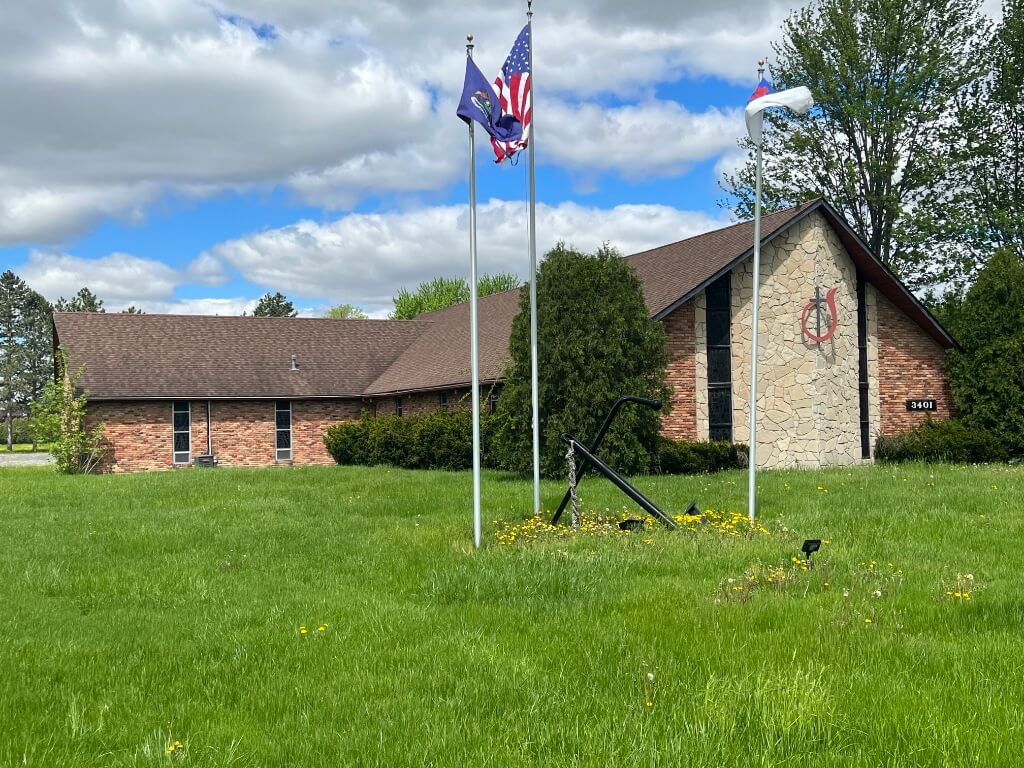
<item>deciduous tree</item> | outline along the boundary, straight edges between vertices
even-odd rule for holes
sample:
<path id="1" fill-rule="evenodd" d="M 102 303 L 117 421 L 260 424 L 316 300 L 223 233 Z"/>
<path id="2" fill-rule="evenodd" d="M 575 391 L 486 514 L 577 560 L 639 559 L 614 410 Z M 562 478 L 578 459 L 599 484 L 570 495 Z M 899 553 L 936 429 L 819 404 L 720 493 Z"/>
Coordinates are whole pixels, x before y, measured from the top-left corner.
<path id="1" fill-rule="evenodd" d="M 337 319 L 368 319 L 367 315 L 361 308 L 351 304 L 344 303 L 333 307 L 327 310 L 324 316 L 328 318 Z"/>
<path id="2" fill-rule="evenodd" d="M 395 310 L 390 314 L 391 319 L 413 319 L 421 313 L 439 310 L 456 304 L 468 302 L 470 298 L 470 287 L 468 281 L 463 278 L 451 278 L 439 277 L 421 284 L 413 291 L 402 288 L 394 298 Z M 478 280 L 478 296 L 483 297 L 518 287 L 522 283 L 516 275 L 509 273 L 499 273 L 494 275 L 482 275 Z"/>
<path id="3" fill-rule="evenodd" d="M 784 24 L 771 74 L 778 87 L 809 86 L 817 105 L 806 117 L 783 110 L 769 110 L 765 120 L 764 200 L 767 211 L 822 196 L 838 208 L 869 247 L 913 289 L 959 278 L 962 271 L 961 254 L 967 239 L 962 229 L 947 227 L 950 186 L 956 184 L 955 154 L 950 137 L 963 130 L 959 120 L 959 101 L 984 71 L 984 61 L 978 54 L 987 40 L 989 26 L 980 13 L 978 0 L 824 0 L 792 13 Z M 753 212 L 754 151 L 748 141 L 749 159 L 738 173 L 726 177 L 722 186 L 734 196 L 733 211 L 745 218 Z"/>

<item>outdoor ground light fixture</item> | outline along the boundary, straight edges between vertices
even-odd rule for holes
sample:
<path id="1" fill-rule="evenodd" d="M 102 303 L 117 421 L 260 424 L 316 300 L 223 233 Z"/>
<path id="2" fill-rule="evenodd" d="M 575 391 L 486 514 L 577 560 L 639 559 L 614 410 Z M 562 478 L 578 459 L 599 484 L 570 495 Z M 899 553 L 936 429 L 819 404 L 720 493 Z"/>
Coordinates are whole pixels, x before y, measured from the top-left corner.
<path id="1" fill-rule="evenodd" d="M 808 539 L 803 542 L 802 549 L 801 551 L 805 554 L 807 562 L 809 567 L 813 567 L 812 554 L 820 549 L 821 543 L 821 539 Z"/>

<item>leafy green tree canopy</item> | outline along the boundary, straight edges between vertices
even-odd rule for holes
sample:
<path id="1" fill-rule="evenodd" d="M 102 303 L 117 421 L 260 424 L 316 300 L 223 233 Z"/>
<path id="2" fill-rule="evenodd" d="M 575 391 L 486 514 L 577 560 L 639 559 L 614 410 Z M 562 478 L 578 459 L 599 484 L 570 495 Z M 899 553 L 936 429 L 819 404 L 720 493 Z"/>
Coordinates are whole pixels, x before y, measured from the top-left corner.
<path id="1" fill-rule="evenodd" d="M 106 453 L 108 445 L 103 433 L 104 429 L 102 423 L 89 428 L 87 424 L 87 395 L 80 391 L 79 381 L 84 371 L 84 367 L 74 372 L 68 371 L 66 354 L 62 348 L 58 353 L 58 376 L 56 381 L 49 381 L 44 388 L 41 396 L 31 405 L 33 433 L 41 439 L 52 443 L 51 453 L 54 457 L 57 471 L 66 474 L 81 474 L 88 473 L 95 469 Z"/>
<path id="2" fill-rule="evenodd" d="M 439 310 L 456 304 L 468 302 L 470 298 L 470 287 L 468 281 L 463 278 L 451 278 L 439 277 L 421 284 L 413 291 L 402 288 L 394 298 L 395 309 L 390 315 L 390 319 L 413 319 L 421 313 Z M 494 275 L 482 275 L 478 280 L 478 296 L 482 297 L 519 287 L 522 283 L 516 275 L 509 273 L 499 273 Z"/>
<path id="3" fill-rule="evenodd" d="M 293 303 L 284 295 L 279 292 L 272 294 L 268 292 L 259 301 L 253 311 L 253 317 L 294 317 L 298 314 L 294 307 Z"/>
<path id="4" fill-rule="evenodd" d="M 951 136 L 963 131 L 956 102 L 985 70 L 978 52 L 987 40 L 988 25 L 979 11 L 979 0 L 822 0 L 792 13 L 784 24 L 771 74 L 779 88 L 808 85 L 817 103 L 809 115 L 798 116 L 786 110 L 769 110 L 765 116 L 764 203 L 767 210 L 775 210 L 821 196 L 836 205 L 871 249 L 914 289 L 960 276 L 965 232 L 947 228 L 949 185 L 955 177 Z M 735 199 L 732 209 L 742 218 L 752 215 L 754 198 L 754 151 L 748 141 L 748 162 L 736 175 L 727 175 L 722 185 Z"/>
<path id="5" fill-rule="evenodd" d="M 368 319 L 367 314 L 360 307 L 346 303 L 342 303 L 327 310 L 324 317 L 335 319 Z"/>
<path id="6" fill-rule="evenodd" d="M 104 302 L 100 299 L 87 287 L 83 287 L 69 300 L 61 296 L 53 306 L 54 311 L 59 312 L 105 312 L 103 306 Z"/>
<path id="7" fill-rule="evenodd" d="M 547 476 L 565 477 L 565 446 L 559 435 L 565 430 L 586 441 L 593 437 L 614 400 L 626 394 L 667 400 L 665 377 L 667 358 L 663 325 L 649 318 L 640 281 L 628 263 L 613 249 L 605 247 L 590 255 L 560 244 L 546 255 L 537 276 L 539 371 L 539 411 L 542 440 L 542 472 Z M 497 412 L 496 459 L 504 468 L 526 474 L 532 466 L 532 427 L 529 331 L 529 296 L 524 287 L 520 299 L 520 312 L 513 322 L 510 343 L 511 358 Z M 601 454 L 611 465 L 629 474 L 648 470 L 654 454 L 660 421 L 658 413 L 645 408 L 624 408 L 603 442 Z"/>
<path id="8" fill-rule="evenodd" d="M 959 160 L 957 167 L 962 173 L 961 182 L 954 191 L 956 225 L 969 232 L 976 248 L 985 255 L 998 248 L 1012 248 L 1019 259 L 1024 260 L 1024 124 L 1021 119 L 1024 105 L 1024 0 L 1004 0 L 1002 19 L 987 51 L 989 73 L 972 88 L 960 116 L 965 129 L 953 137 Z"/>
<path id="9" fill-rule="evenodd" d="M 985 266 L 959 306 L 948 315 L 952 332 L 965 348 L 963 353 L 951 351 L 947 357 L 951 383 L 960 413 L 967 423 L 1001 433 L 1018 451 L 1024 448 L 1024 264 L 1010 247 L 997 252 Z"/>

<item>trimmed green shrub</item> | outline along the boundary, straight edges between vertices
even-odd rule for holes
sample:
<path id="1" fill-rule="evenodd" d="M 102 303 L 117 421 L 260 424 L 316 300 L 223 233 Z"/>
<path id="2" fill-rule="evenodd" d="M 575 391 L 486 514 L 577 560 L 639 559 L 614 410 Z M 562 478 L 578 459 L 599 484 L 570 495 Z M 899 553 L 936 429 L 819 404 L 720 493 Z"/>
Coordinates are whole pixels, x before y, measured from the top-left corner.
<path id="1" fill-rule="evenodd" d="M 386 465 L 414 469 L 464 470 L 472 468 L 472 419 L 470 410 L 460 410 L 452 412 L 436 411 L 416 416 L 402 417 L 393 415 L 374 417 L 365 412 L 360 421 L 336 424 L 330 427 L 325 434 L 324 441 L 328 451 L 338 464 L 371 466 Z M 490 458 L 494 429 L 493 418 L 488 414 L 481 413 L 481 449 L 483 466 L 491 467 L 496 466 Z"/>
<path id="2" fill-rule="evenodd" d="M 701 441 L 693 442 L 661 437 L 658 444 L 657 464 L 653 469 L 663 474 L 701 474 L 745 467 L 747 463 L 748 448 L 744 445 L 720 441 Z"/>
<path id="3" fill-rule="evenodd" d="M 416 437 L 411 420 L 395 415 L 364 418 L 366 447 L 362 463 L 366 465 L 388 465 L 400 467 L 413 466 L 416 460 Z"/>
<path id="4" fill-rule="evenodd" d="M 367 453 L 368 429 L 367 418 L 359 421 L 335 424 L 328 428 L 324 436 L 325 447 L 339 465 L 367 465 Z"/>
<path id="5" fill-rule="evenodd" d="M 912 461 L 962 463 L 985 463 L 1006 461 L 1011 454 L 1006 441 L 994 432 L 979 428 L 972 428 L 958 421 L 941 421 L 929 419 L 919 426 L 907 432 L 893 435 L 883 435 L 876 438 L 875 457 L 879 463 L 898 463 Z"/>

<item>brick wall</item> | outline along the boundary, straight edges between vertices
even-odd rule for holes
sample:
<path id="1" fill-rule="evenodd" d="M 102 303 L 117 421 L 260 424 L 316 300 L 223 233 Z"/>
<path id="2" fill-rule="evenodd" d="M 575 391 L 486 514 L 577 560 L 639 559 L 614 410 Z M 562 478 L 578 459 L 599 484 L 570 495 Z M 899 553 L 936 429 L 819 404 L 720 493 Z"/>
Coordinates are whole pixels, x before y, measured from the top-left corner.
<path id="1" fill-rule="evenodd" d="M 407 394 L 402 396 L 402 415 L 407 417 L 419 415 L 435 411 L 441 408 L 440 399 L 440 391 L 431 391 Z M 455 388 L 446 390 L 448 397 L 448 412 L 470 409 L 470 388 Z M 385 416 L 395 414 L 395 397 L 382 397 L 374 399 L 370 411 L 376 416 Z M 491 388 L 490 384 L 481 384 L 480 388 L 481 406 L 481 413 L 488 413 L 488 399 Z"/>
<path id="2" fill-rule="evenodd" d="M 905 431 L 919 424 L 929 417 L 929 413 L 906 410 L 906 399 L 936 399 L 937 410 L 930 414 L 931 418 L 948 419 L 954 414 L 953 400 L 944 363 L 944 350 L 916 324 L 879 292 L 877 318 L 878 358 L 880 405 L 880 430 L 883 435 Z"/>
<path id="3" fill-rule="evenodd" d="M 690 300 L 670 314 L 664 321 L 669 362 L 667 368 L 667 382 L 672 389 L 671 410 L 662 416 L 662 435 L 676 439 L 697 440 L 696 372 L 694 318 L 694 301 Z"/>
<path id="4" fill-rule="evenodd" d="M 279 463 L 306 464 L 332 464 L 333 460 L 324 447 L 323 434 L 331 424 L 357 419 L 364 406 L 361 400 L 292 400 L 292 462 L 276 462 L 275 400 L 232 401 L 212 401 L 210 415 L 213 451 L 221 466 L 271 466 Z M 111 472 L 128 472 L 173 469 L 171 401 L 121 401 L 92 403 L 88 408 L 88 422 L 91 426 L 103 421 L 110 450 L 100 470 Z M 191 457 L 207 453 L 207 400 L 191 402 Z"/>

